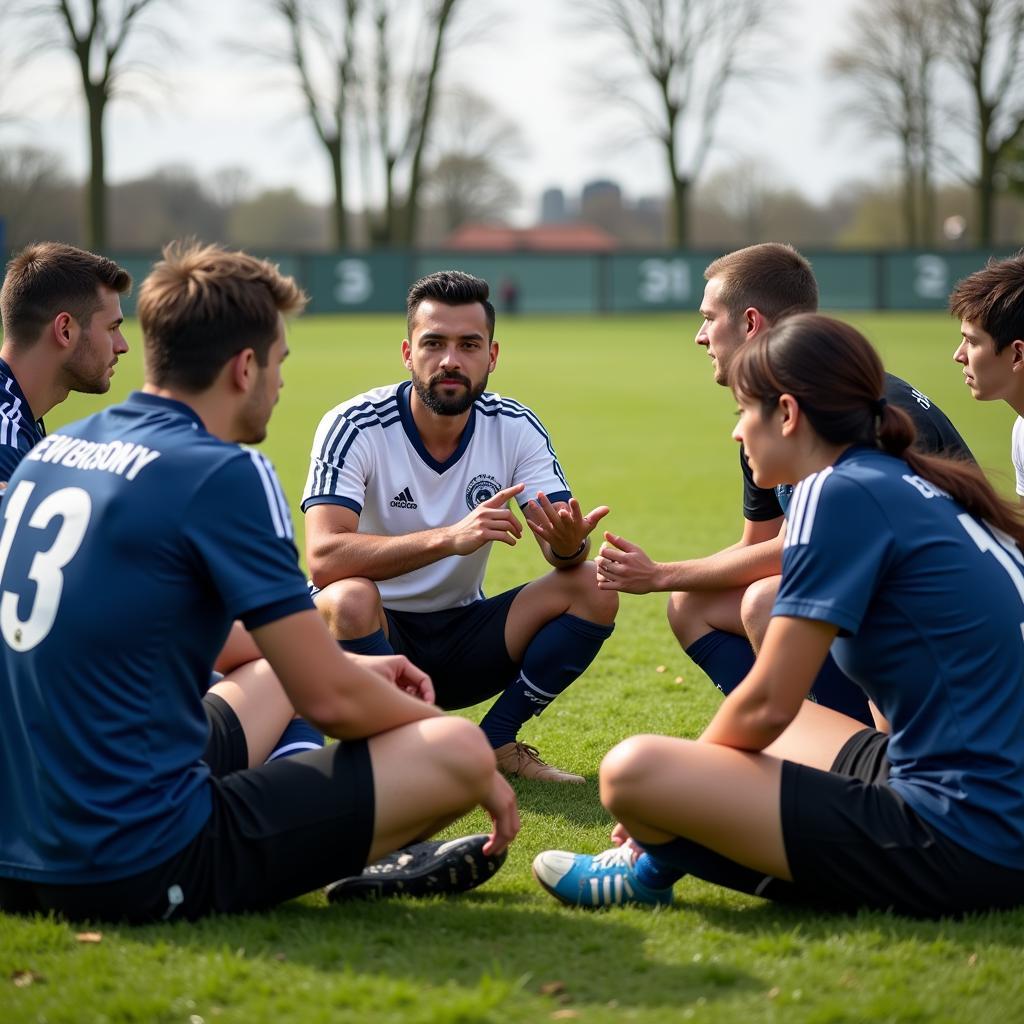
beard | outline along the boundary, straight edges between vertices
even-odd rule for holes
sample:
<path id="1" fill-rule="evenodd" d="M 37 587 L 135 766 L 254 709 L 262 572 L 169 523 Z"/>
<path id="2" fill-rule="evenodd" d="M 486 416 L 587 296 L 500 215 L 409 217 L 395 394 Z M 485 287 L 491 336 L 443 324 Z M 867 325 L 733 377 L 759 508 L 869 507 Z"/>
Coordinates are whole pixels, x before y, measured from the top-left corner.
<path id="1" fill-rule="evenodd" d="M 485 390 L 489 375 L 485 375 L 480 383 L 474 386 L 470 380 L 462 374 L 447 372 L 439 372 L 426 381 L 413 372 L 412 381 L 418 397 L 425 407 L 435 414 L 443 416 L 457 416 L 466 412 Z M 465 386 L 464 392 L 451 397 L 444 396 L 441 392 L 441 382 L 447 380 L 457 380 Z"/>

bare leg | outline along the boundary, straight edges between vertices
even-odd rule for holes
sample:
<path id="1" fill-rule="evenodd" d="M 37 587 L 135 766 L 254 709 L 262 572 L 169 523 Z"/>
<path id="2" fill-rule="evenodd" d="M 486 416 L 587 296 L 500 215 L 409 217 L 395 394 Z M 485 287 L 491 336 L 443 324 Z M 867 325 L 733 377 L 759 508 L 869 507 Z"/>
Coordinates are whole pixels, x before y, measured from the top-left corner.
<path id="1" fill-rule="evenodd" d="M 314 602 L 335 640 L 351 640 L 363 637 L 382 629 L 388 634 L 387 622 L 376 585 L 371 580 L 360 578 L 351 578 L 334 583 L 315 594 Z"/>
<path id="2" fill-rule="evenodd" d="M 600 775 L 602 803 L 639 842 L 662 843 L 680 835 L 717 852 L 734 861 L 778 878 L 791 879 L 783 838 L 780 808 L 781 760 L 785 759 L 827 770 L 846 741 L 864 727 L 861 723 L 806 701 L 791 725 L 764 753 L 750 753 L 715 744 L 653 736 L 636 736 L 618 745 L 603 759 Z"/>
<path id="3" fill-rule="evenodd" d="M 616 592 L 600 590 L 596 583 L 596 569 L 593 562 L 587 561 L 571 569 L 553 571 L 527 585 L 517 594 L 510 607 L 505 627 L 505 640 L 510 659 L 519 662 L 531 640 L 542 627 L 562 614 L 567 613 L 588 621 L 606 625 L 613 623 L 618 609 L 618 596 Z"/>
<path id="4" fill-rule="evenodd" d="M 221 674 L 227 675 L 239 666 L 263 657 L 252 637 L 240 621 L 235 621 L 232 626 L 225 644 L 214 665 L 214 669 Z"/>
<path id="5" fill-rule="evenodd" d="M 681 647 L 688 648 L 704 635 L 716 630 L 743 636 L 744 632 L 741 614 L 741 604 L 744 592 L 744 587 L 721 590 L 674 592 L 670 595 L 667 611 L 669 624 Z"/>
<path id="6" fill-rule="evenodd" d="M 246 737 L 249 767 L 263 764 L 295 713 L 277 677 L 266 660 L 259 658 L 238 667 L 227 677 L 213 685 L 208 692 L 216 694 L 226 701 L 238 718 Z"/>
<path id="7" fill-rule="evenodd" d="M 741 618 L 743 628 L 755 652 L 760 650 L 772 613 L 782 576 L 774 575 L 756 581 L 747 587 L 741 602 Z"/>
<path id="8" fill-rule="evenodd" d="M 374 776 L 375 802 L 375 829 L 369 857 L 370 862 L 413 841 L 431 835 L 473 808 L 487 795 L 495 768 L 494 754 L 481 731 L 467 720 L 456 717 L 427 719 L 377 735 L 368 741 Z"/>

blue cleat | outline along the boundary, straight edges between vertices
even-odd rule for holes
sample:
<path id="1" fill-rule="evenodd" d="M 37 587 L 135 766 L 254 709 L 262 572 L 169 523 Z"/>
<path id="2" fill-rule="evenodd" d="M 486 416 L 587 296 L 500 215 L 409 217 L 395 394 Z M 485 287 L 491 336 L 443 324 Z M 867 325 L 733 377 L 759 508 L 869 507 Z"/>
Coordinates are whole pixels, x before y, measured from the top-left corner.
<path id="1" fill-rule="evenodd" d="M 642 884 L 635 876 L 636 850 L 628 845 L 612 848 L 596 855 L 577 854 L 555 850 L 542 852 L 534 859 L 532 867 L 534 876 L 544 889 L 564 904 L 592 909 L 610 906 L 667 906 L 673 902 L 672 888 L 653 889 Z"/>

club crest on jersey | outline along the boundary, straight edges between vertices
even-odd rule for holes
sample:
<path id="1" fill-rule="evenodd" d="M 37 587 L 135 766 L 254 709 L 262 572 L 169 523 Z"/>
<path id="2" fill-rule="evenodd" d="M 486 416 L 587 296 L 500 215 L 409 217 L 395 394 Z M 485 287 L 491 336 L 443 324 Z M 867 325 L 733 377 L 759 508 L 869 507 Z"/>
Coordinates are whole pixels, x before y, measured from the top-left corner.
<path id="1" fill-rule="evenodd" d="M 471 510 L 491 498 L 501 489 L 497 481 L 493 476 L 486 474 L 479 474 L 471 480 L 466 491 L 466 498 L 467 506 Z"/>

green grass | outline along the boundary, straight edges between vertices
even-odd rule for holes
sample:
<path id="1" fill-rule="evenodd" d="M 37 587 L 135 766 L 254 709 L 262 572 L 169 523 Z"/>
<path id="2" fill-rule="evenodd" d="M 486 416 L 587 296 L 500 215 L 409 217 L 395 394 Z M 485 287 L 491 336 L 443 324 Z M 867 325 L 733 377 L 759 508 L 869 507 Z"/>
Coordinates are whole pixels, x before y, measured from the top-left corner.
<path id="1" fill-rule="evenodd" d="M 602 754 L 623 737 L 645 730 L 694 736 L 714 712 L 717 692 L 678 650 L 664 622 L 664 595 L 624 599 L 616 631 L 590 672 L 524 733 L 554 762 L 584 772 L 586 787 L 518 786 L 524 828 L 503 871 L 486 887 L 464 898 L 335 909 L 314 893 L 268 914 L 148 928 L 103 927 L 99 944 L 77 943 L 77 928 L 53 921 L 0 918 L 0 1022 L 236 1022 L 393 1021 L 397 1022 L 670 1021 L 1020 1021 L 1024 1002 L 1024 912 L 954 922 L 918 923 L 879 914 L 837 917 L 785 909 L 689 880 L 677 887 L 677 908 L 656 915 L 628 909 L 593 915 L 562 908 L 537 889 L 528 872 L 535 852 L 552 846 L 592 851 L 605 848 L 610 824 L 597 799 L 596 773 Z M 731 396 L 712 384 L 706 356 L 692 344 L 695 318 L 658 316 L 641 319 L 526 318 L 501 324 L 504 348 L 490 386 L 530 404 L 548 425 L 570 482 L 585 506 L 610 505 L 609 526 L 665 560 L 706 553 L 739 537 L 740 491 Z M 297 508 L 313 429 L 325 409 L 354 393 L 404 376 L 398 353 L 404 325 L 398 316 L 300 320 L 293 328 L 284 391 L 265 446 Z M 880 346 L 889 366 L 943 406 L 1004 492 L 1011 493 L 1008 408 L 973 403 L 950 356 L 958 338 L 954 323 L 944 316 L 900 314 L 850 317 Z M 529 541 L 493 554 L 487 584 L 492 593 L 540 573 L 545 566 Z M 128 325 L 134 350 L 118 368 L 115 399 L 140 378 L 137 328 Z M 49 417 L 49 429 L 96 409 L 96 400 L 76 396 Z M 452 832 L 485 828 L 479 812 Z M 41 976 L 29 986 L 13 983 L 22 970 Z"/>

